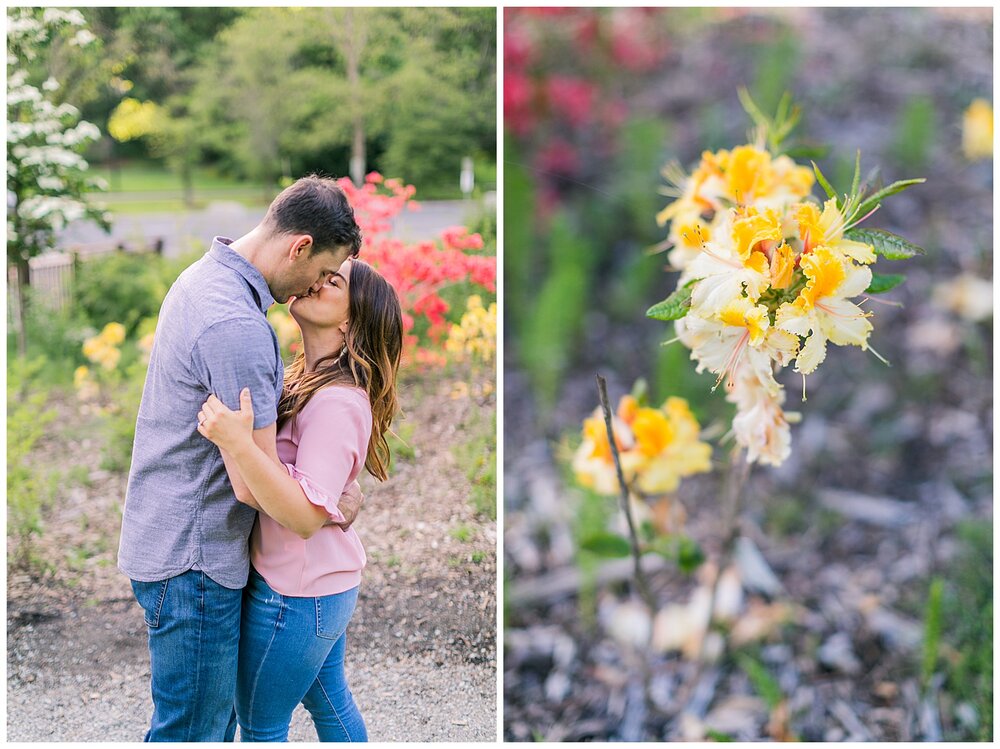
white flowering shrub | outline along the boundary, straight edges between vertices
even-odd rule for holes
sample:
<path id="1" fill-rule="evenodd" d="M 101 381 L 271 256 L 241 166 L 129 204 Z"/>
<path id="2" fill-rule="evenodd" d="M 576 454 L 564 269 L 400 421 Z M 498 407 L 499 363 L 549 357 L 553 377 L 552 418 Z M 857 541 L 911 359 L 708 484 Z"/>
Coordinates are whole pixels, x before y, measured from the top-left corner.
<path id="1" fill-rule="evenodd" d="M 54 8 L 21 8 L 8 10 L 7 85 L 7 233 L 8 263 L 17 267 L 19 296 L 18 323 L 20 350 L 24 352 L 24 322 L 25 288 L 29 283 L 28 260 L 53 246 L 55 233 L 71 222 L 86 218 L 92 219 L 108 229 L 111 216 L 101 208 L 87 203 L 84 194 L 88 189 L 105 189 L 101 181 L 87 176 L 88 164 L 81 153 L 101 135 L 96 125 L 80 119 L 78 109 L 67 103 L 57 103 L 51 98 L 59 89 L 59 83 L 51 76 L 37 86 L 30 80 L 29 67 L 56 37 L 66 37 L 71 45 L 84 46 L 93 43 L 96 37 L 84 28 L 85 20 L 79 11 Z"/>

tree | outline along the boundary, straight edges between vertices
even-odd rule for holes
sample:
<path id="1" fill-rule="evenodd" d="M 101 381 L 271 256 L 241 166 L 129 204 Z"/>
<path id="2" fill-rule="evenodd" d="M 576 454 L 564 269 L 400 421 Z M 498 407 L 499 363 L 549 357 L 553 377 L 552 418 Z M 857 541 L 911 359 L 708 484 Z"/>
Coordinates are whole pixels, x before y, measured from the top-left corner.
<path id="1" fill-rule="evenodd" d="M 85 21 L 79 11 L 50 8 L 13 8 L 8 15 L 7 99 L 8 265 L 16 266 L 18 279 L 17 332 L 19 353 L 23 356 L 26 351 L 25 319 L 30 281 L 29 260 L 54 246 L 55 234 L 70 222 L 85 218 L 94 219 L 107 230 L 110 225 L 110 215 L 85 200 L 84 191 L 102 187 L 99 181 L 87 177 L 88 164 L 80 153 L 101 136 L 98 127 L 80 118 L 78 110 L 68 103 L 55 104 L 49 97 L 59 89 L 59 82 L 51 75 L 38 87 L 30 80 L 29 65 L 39 57 L 53 40 L 60 37 L 77 46 L 89 45 L 95 38 L 85 27 Z"/>

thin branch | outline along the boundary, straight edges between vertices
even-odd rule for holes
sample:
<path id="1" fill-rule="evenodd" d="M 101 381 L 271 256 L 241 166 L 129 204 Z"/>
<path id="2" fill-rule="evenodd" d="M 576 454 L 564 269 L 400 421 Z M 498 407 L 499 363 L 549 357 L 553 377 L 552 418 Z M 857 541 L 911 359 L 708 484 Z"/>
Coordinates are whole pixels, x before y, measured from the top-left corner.
<path id="1" fill-rule="evenodd" d="M 709 605 L 708 630 L 702 642 L 700 662 L 704 662 L 705 649 L 715 612 L 716 599 L 723 572 L 731 562 L 733 549 L 740 530 L 740 519 L 743 495 L 750 471 L 750 464 L 745 458 L 741 447 L 737 445 L 732 451 L 730 459 L 730 469 L 726 489 L 726 505 L 723 509 L 723 532 L 717 574 L 712 583 Z"/>
<path id="2" fill-rule="evenodd" d="M 641 555 L 637 533 L 631 511 L 629 499 L 629 488 L 624 476 L 616 441 L 614 435 L 611 411 L 607 394 L 605 378 L 598 374 L 596 376 L 601 404 L 603 410 L 608 438 L 614 461 L 621 490 L 621 498 L 622 508 L 626 518 L 629 531 L 633 560 L 636 585 L 640 594 L 649 608 L 651 613 L 656 610 L 655 603 L 640 563 Z"/>

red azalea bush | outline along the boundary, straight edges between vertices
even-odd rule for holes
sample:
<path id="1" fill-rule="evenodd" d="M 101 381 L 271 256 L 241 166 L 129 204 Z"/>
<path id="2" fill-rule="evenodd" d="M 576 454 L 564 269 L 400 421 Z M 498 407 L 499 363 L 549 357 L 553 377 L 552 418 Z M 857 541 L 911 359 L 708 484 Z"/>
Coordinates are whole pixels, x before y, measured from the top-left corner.
<path id="1" fill-rule="evenodd" d="M 604 158 L 614 151 L 617 135 L 628 114 L 629 91 L 621 73 L 626 70 L 635 79 L 659 70 L 672 49 L 659 8 L 510 8 L 505 11 L 504 40 L 504 116 L 506 129 L 536 174 L 542 208 L 556 204 L 564 188 L 578 181 L 590 181 L 601 169 Z"/>
<path id="2" fill-rule="evenodd" d="M 387 236 L 394 218 L 404 210 L 416 210 L 420 206 L 412 200 L 416 188 L 397 179 L 387 179 L 372 171 L 361 186 L 355 186 L 347 177 L 338 181 L 353 207 L 364 239 L 360 256 L 380 271 L 398 292 L 403 310 L 404 334 L 404 358 L 427 364 L 442 363 L 445 357 L 438 346 L 443 333 L 447 333 L 450 305 L 439 293 L 447 286 L 463 283 L 478 287 L 492 294 L 496 292 L 496 256 L 476 253 L 484 249 L 483 237 L 460 226 L 445 228 L 439 240 L 410 243 Z"/>

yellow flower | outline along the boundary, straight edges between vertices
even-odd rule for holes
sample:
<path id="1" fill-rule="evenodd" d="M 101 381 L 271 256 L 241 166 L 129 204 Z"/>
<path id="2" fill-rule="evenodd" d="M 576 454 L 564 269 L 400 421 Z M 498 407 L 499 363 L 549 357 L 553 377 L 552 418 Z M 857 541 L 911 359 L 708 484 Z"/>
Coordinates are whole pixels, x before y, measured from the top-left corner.
<path id="1" fill-rule="evenodd" d="M 738 204 L 747 205 L 770 190 L 774 181 L 770 154 L 750 145 L 735 147 L 730 154 L 726 168 L 726 181 L 728 193 Z"/>
<path id="2" fill-rule="evenodd" d="M 89 368 L 84 365 L 80 365 L 74 372 L 74 386 L 78 389 L 82 387 L 85 382 L 87 382 L 89 375 Z"/>
<path id="3" fill-rule="evenodd" d="M 970 160 L 993 157 L 993 113 L 991 105 L 984 99 L 980 98 L 973 101 L 963 115 L 962 147 L 964 155 Z"/>
<path id="4" fill-rule="evenodd" d="M 620 401 L 612 424 L 625 480 L 633 488 L 645 494 L 658 494 L 674 491 L 682 477 L 710 469 L 711 447 L 699 440 L 699 427 L 684 399 L 670 398 L 660 409 L 640 406 L 634 397 L 626 395 Z M 574 456 L 573 467 L 579 483 L 602 494 L 613 495 L 619 493 L 620 489 L 602 410 L 598 408 L 583 423 L 583 441 Z"/>
<path id="5" fill-rule="evenodd" d="M 451 325 L 445 345 L 445 350 L 459 358 L 466 353 L 485 362 L 493 359 L 496 347 L 496 304 L 492 302 L 488 309 L 483 307 L 481 296 L 472 294 L 467 300 L 466 305 L 467 310 L 458 324 Z"/>
<path id="6" fill-rule="evenodd" d="M 790 285 L 795 265 L 795 257 L 793 249 L 784 242 L 772 252 L 770 264 L 770 283 L 772 288 L 777 289 L 785 289 Z"/>
<path id="7" fill-rule="evenodd" d="M 862 294 L 871 282 L 871 271 L 866 267 L 859 267 L 843 260 L 827 247 L 817 247 L 813 252 L 803 257 L 801 267 L 807 279 L 806 286 L 795 300 L 781 305 L 776 312 L 776 328 L 808 338 L 796 357 L 796 371 L 805 374 L 812 373 L 825 358 L 827 339 L 838 345 L 855 345 L 867 350 L 867 340 L 872 328 L 868 315 L 846 298 Z"/>
<path id="8" fill-rule="evenodd" d="M 126 332 L 125 328 L 122 324 L 115 322 L 111 322 L 106 325 L 98 337 L 109 346 L 117 346 L 124 342 Z"/>
<path id="9" fill-rule="evenodd" d="M 108 347 L 101 352 L 96 361 L 106 370 L 114 370 L 117 366 L 121 357 L 121 352 L 119 349 L 112 347 Z"/>
<path id="10" fill-rule="evenodd" d="M 84 342 L 82 350 L 85 357 L 86 357 L 92 361 L 96 361 L 99 354 L 107 345 L 97 336 L 89 338 Z"/>
<path id="11" fill-rule="evenodd" d="M 802 203 L 794 206 L 794 216 L 799 228 L 799 234 L 803 244 L 803 252 L 808 253 L 814 248 L 821 245 L 859 263 L 866 264 L 874 262 L 876 258 L 871 245 L 843 238 L 843 233 L 847 227 L 845 218 L 836 205 L 836 199 L 825 201 L 822 214 L 816 205 L 809 203 Z"/>

